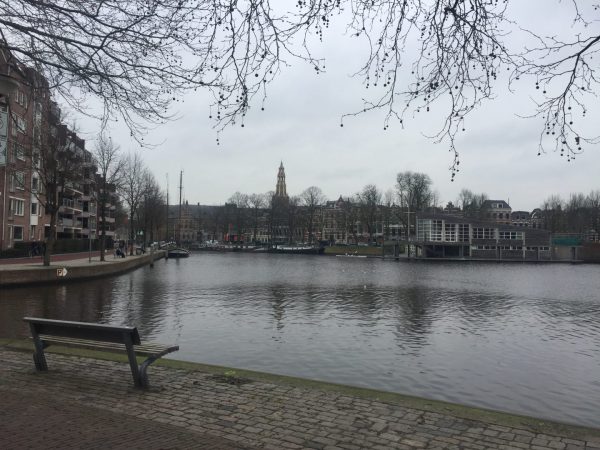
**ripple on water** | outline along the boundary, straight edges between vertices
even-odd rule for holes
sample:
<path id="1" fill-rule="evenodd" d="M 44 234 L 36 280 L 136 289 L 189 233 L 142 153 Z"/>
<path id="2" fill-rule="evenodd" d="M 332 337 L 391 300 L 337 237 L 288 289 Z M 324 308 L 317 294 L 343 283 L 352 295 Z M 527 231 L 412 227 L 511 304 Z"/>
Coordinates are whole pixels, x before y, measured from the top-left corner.
<path id="1" fill-rule="evenodd" d="M 600 300 L 597 295 L 596 266 L 565 266 L 482 264 L 397 264 L 374 260 L 207 253 L 193 255 L 185 261 L 158 261 L 153 269 L 147 267 L 118 277 L 63 286 L 3 291 L 0 301 L 0 330 L 5 337 L 28 333 L 20 318 L 27 315 L 116 323 L 136 323 L 145 339 L 179 343 L 181 349 L 175 358 L 280 373 L 399 392 L 600 427 L 597 406 L 600 402 Z"/>

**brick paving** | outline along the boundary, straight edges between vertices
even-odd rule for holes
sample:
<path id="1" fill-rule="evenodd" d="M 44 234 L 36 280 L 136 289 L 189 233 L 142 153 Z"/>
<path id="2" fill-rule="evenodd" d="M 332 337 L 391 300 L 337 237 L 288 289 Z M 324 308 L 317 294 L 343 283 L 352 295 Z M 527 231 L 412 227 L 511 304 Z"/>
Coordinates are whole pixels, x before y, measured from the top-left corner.
<path id="1" fill-rule="evenodd" d="M 2 390 L 1 394 L 0 423 L 0 448 L 7 450 L 32 448 L 55 449 L 91 449 L 95 448 L 128 449 L 141 448 L 152 450 L 175 448 L 205 448 L 225 450 L 234 450 L 242 447 L 223 438 L 188 431 L 183 428 L 123 414 L 82 405 L 80 402 L 65 401 L 53 395 L 44 395 Z"/>
<path id="2" fill-rule="evenodd" d="M 13 432 L 20 437 L 13 448 L 50 448 L 49 442 L 61 448 L 115 448 L 122 438 L 129 448 L 237 448 L 351 450 L 364 449 L 520 449 L 539 450 L 550 449 L 583 450 L 600 449 L 600 438 L 582 436 L 577 439 L 551 434 L 542 434 L 519 428 L 501 426 L 344 394 L 258 381 L 236 386 L 216 382 L 208 373 L 156 366 L 150 369 L 151 390 L 143 391 L 132 388 L 128 364 L 47 353 L 50 372 L 39 374 L 34 373 L 31 355 L 2 348 L 0 352 L 0 395 L 2 399 L 0 422 L 0 448 L 12 448 L 6 436 Z M 20 395 L 34 404 L 26 408 L 17 401 Z M 35 416 L 34 424 L 42 424 L 41 429 L 27 424 L 30 416 Z M 47 426 L 38 417 L 51 416 Z M 173 440 L 161 444 L 158 435 Z M 37 433 L 23 432 L 28 426 Z M 113 431 L 100 432 L 105 427 Z"/>

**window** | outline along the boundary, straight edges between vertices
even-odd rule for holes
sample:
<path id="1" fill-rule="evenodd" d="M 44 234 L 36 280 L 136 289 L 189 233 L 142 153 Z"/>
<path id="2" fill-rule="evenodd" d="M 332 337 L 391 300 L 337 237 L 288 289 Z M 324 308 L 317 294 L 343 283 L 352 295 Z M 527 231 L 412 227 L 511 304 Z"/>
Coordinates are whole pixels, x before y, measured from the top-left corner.
<path id="1" fill-rule="evenodd" d="M 36 225 L 31 225 L 30 228 L 30 240 L 36 240 Z"/>
<path id="2" fill-rule="evenodd" d="M 512 239 L 517 240 L 515 239 L 522 240 L 523 238 L 523 232 L 517 231 L 500 231 L 499 234 L 499 239 Z"/>
<path id="3" fill-rule="evenodd" d="M 467 224 L 458 224 L 458 241 L 461 242 L 468 242 L 469 240 L 469 225 Z"/>
<path id="4" fill-rule="evenodd" d="M 42 114 L 42 105 L 40 102 L 36 102 L 35 105 L 34 119 L 36 124 L 39 125 L 41 124 Z"/>
<path id="5" fill-rule="evenodd" d="M 32 202 L 31 205 L 31 215 L 37 215 L 38 211 L 38 203 Z"/>
<path id="6" fill-rule="evenodd" d="M 17 159 L 20 160 L 25 160 L 25 151 L 24 146 L 16 142 L 14 142 L 13 145 L 13 152 L 14 156 L 13 160 L 16 161 Z"/>
<path id="7" fill-rule="evenodd" d="M 23 172 L 14 172 L 10 177 L 10 181 L 9 188 L 10 192 L 14 192 L 16 189 L 21 190 L 25 189 L 24 188 L 24 183 L 25 177 Z"/>
<path id="8" fill-rule="evenodd" d="M 431 237 L 431 233 L 432 221 L 429 219 L 417 219 L 417 228 L 418 232 L 417 239 L 420 241 L 429 241 Z"/>
<path id="9" fill-rule="evenodd" d="M 32 192 L 37 192 L 39 187 L 39 180 L 36 176 L 32 177 L 32 184 L 31 186 Z"/>
<path id="10" fill-rule="evenodd" d="M 457 240 L 456 225 L 454 224 L 449 224 L 447 223 L 445 227 L 445 241 L 448 242 L 456 242 Z"/>
<path id="11" fill-rule="evenodd" d="M 12 114 L 12 134 L 13 136 L 17 136 L 17 132 L 24 134 L 26 133 L 26 121 L 20 116 L 16 114 Z"/>
<path id="12" fill-rule="evenodd" d="M 10 198 L 9 201 L 9 214 L 11 213 L 18 216 L 23 216 L 24 214 L 24 208 L 25 204 L 24 200 L 14 198 Z"/>
<path id="13" fill-rule="evenodd" d="M 19 90 L 17 93 L 16 97 L 16 101 L 19 105 L 26 106 L 27 102 L 27 99 L 25 94 L 23 91 Z"/>
<path id="14" fill-rule="evenodd" d="M 15 185 L 16 189 L 20 190 L 24 190 L 25 186 L 25 176 L 24 172 L 16 172 L 14 173 Z"/>
<path id="15" fill-rule="evenodd" d="M 23 239 L 23 227 L 21 226 L 14 226 L 12 227 L 13 233 L 13 240 L 16 241 L 22 241 Z"/>
<path id="16" fill-rule="evenodd" d="M 493 228 L 473 228 L 473 239 L 495 239 L 495 229 Z"/>
<path id="17" fill-rule="evenodd" d="M 478 245 L 470 247 L 473 249 L 482 250 L 496 250 L 496 246 L 494 245 Z"/>
<path id="18" fill-rule="evenodd" d="M 442 241 L 442 237 L 443 221 L 441 220 L 432 220 L 431 237 L 431 241 Z"/>

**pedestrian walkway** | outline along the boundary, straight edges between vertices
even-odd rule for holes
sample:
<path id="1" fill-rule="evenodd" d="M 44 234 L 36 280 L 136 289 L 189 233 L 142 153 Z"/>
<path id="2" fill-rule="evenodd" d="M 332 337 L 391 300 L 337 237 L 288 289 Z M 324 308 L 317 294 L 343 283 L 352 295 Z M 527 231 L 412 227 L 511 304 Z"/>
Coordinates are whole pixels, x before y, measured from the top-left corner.
<path id="1" fill-rule="evenodd" d="M 165 256 L 163 251 L 119 258 L 115 258 L 112 253 L 106 254 L 105 261 L 100 261 L 99 255 L 90 255 L 86 253 L 80 253 L 60 255 L 53 255 L 50 266 L 44 266 L 39 258 L 20 258 L 6 261 L 0 259 L 0 286 L 30 285 L 38 283 L 60 283 L 75 280 L 88 279 L 103 276 L 117 275 L 153 262 L 156 259 Z"/>
<path id="2" fill-rule="evenodd" d="M 543 432 L 514 420 L 512 425 L 461 417 L 454 414 L 410 407 L 399 401 L 378 400 L 375 396 L 353 395 L 316 387 L 299 387 L 289 383 L 254 380 L 246 384 L 232 385 L 221 382 L 208 372 L 160 366 L 151 367 L 150 380 L 153 387 L 147 391 L 133 389 L 128 365 L 124 363 L 48 353 L 49 373 L 34 373 L 31 354 L 0 348 L 0 393 L 3 403 L 0 415 L 0 448 L 118 448 L 123 441 L 128 448 L 237 448 L 350 450 L 434 448 L 443 449 L 564 449 L 573 450 L 600 449 L 600 431 L 571 427 L 558 427 Z"/>
<path id="3" fill-rule="evenodd" d="M 51 264 L 56 265 L 56 263 L 73 265 L 74 264 L 82 264 L 87 263 L 91 260 L 93 262 L 100 262 L 100 251 L 95 251 L 91 252 L 86 252 L 70 253 L 51 255 Z M 9 258 L 0 258 L 0 270 L 14 269 L 17 266 L 23 266 L 27 267 L 43 265 L 43 257 L 39 256 L 33 257 Z M 107 251 L 105 255 L 105 259 L 108 263 L 114 259 L 112 251 Z"/>
<path id="4" fill-rule="evenodd" d="M 172 448 L 206 448 L 224 450 L 232 450 L 243 448 L 231 441 L 206 434 L 192 432 L 177 426 L 139 418 L 116 412 L 85 406 L 78 402 L 66 401 L 51 394 L 30 393 L 2 390 L 2 408 L 0 408 L 0 448 L 7 450 L 31 448 L 48 449 L 91 449 L 95 448 L 116 449 L 132 449 L 141 448 L 149 450 Z"/>

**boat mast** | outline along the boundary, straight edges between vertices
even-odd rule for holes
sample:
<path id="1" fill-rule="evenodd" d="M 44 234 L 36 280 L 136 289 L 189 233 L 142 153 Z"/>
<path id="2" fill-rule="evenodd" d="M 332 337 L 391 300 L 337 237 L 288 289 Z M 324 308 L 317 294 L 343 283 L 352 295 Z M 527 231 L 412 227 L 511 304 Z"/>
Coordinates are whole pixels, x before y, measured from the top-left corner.
<path id="1" fill-rule="evenodd" d="M 169 181 L 168 172 L 166 175 L 167 186 L 166 195 L 166 231 L 165 242 L 169 242 Z"/>
<path id="2" fill-rule="evenodd" d="M 179 195 L 179 203 L 178 222 L 177 243 L 179 245 L 180 245 L 181 239 L 181 227 L 182 197 L 182 177 L 183 171 L 180 171 Z"/>

